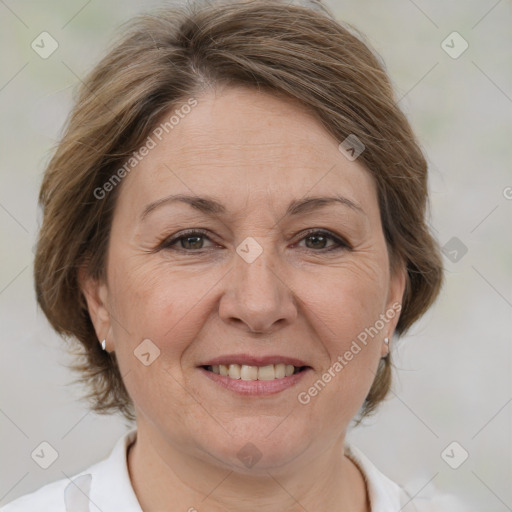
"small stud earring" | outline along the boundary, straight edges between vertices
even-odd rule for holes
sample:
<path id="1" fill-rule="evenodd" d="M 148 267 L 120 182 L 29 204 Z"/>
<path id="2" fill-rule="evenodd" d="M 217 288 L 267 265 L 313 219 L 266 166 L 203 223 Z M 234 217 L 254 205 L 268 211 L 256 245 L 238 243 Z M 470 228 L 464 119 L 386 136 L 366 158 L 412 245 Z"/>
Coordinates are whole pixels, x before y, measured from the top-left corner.
<path id="1" fill-rule="evenodd" d="M 384 338 L 384 342 L 387 346 L 389 343 L 389 338 L 385 337 L 387 338 Z"/>
<path id="2" fill-rule="evenodd" d="M 106 339 L 104 339 L 101 343 L 102 349 L 105 350 L 106 350 Z"/>

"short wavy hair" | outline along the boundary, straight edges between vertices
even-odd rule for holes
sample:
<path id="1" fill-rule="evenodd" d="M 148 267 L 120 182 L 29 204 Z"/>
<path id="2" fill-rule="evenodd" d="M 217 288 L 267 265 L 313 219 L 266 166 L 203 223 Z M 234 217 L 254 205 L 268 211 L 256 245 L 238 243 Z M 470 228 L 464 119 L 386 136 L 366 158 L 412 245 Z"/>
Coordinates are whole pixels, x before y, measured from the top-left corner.
<path id="1" fill-rule="evenodd" d="M 358 159 L 372 175 L 377 186 L 381 220 L 390 259 L 390 271 L 406 266 L 407 279 L 395 338 L 405 333 L 427 310 L 438 296 L 443 280 L 441 252 L 427 225 L 428 189 L 426 160 L 409 124 L 398 103 L 381 59 L 354 27 L 338 21 L 319 1 L 297 6 L 283 0 L 225 1 L 168 7 L 133 19 L 115 44 L 82 83 L 62 137 L 46 169 L 39 198 L 43 216 L 35 258 L 35 284 L 38 303 L 58 334 L 77 341 L 73 368 L 81 373 L 79 380 L 87 384 L 89 405 L 98 413 L 120 412 L 129 420 L 135 419 L 134 405 L 124 385 L 115 354 L 101 351 L 80 285 L 79 272 L 84 269 L 90 277 L 105 278 L 105 262 L 113 213 L 121 186 L 111 188 L 108 199 L 98 200 L 96 193 L 145 141 L 164 115 L 182 101 L 218 84 L 253 87 L 297 100 L 306 109 L 314 113 L 328 132 L 341 142 L 352 133 L 366 146 Z M 380 361 L 376 377 L 360 411 L 360 420 L 371 413 L 388 393 L 392 380 L 392 364 L 390 355 Z"/>

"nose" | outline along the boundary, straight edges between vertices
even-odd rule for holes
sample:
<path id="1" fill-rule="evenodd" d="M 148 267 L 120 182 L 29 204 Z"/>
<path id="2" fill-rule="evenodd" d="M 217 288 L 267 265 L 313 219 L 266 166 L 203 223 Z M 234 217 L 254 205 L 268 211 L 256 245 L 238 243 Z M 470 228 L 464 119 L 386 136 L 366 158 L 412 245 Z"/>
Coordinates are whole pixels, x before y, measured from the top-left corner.
<path id="1" fill-rule="evenodd" d="M 231 324 L 243 326 L 253 333 L 270 333 L 293 322 L 297 315 L 297 302 L 292 291 L 280 274 L 276 255 L 265 249 L 262 254 L 254 261 L 249 263 L 236 254 L 233 269 L 229 274 L 225 290 L 220 301 L 219 314 L 222 320 Z"/>

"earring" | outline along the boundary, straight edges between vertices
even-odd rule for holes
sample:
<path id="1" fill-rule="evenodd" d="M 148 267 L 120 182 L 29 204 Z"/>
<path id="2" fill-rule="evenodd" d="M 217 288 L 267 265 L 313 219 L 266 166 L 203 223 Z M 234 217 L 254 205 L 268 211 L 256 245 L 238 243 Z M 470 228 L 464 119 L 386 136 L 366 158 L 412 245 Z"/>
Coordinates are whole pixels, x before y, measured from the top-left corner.
<path id="1" fill-rule="evenodd" d="M 106 339 L 104 339 L 101 343 L 102 350 L 106 350 Z"/>
<path id="2" fill-rule="evenodd" d="M 389 355 L 389 338 L 385 337 L 383 341 L 387 348 L 388 348 L 387 351 L 386 355 L 382 356 L 383 359 L 386 359 Z"/>

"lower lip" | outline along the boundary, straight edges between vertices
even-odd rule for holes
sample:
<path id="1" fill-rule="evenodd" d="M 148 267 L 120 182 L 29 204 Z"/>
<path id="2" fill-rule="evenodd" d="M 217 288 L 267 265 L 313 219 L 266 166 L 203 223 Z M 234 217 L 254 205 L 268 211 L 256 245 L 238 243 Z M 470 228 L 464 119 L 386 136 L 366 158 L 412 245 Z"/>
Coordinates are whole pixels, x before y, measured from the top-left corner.
<path id="1" fill-rule="evenodd" d="M 293 387 L 304 378 L 304 377 L 311 369 L 309 368 L 288 377 L 270 380 L 249 380 L 235 379 L 217 374 L 200 367 L 203 374 L 214 382 L 224 388 L 242 395 L 257 396 L 272 395 Z"/>

